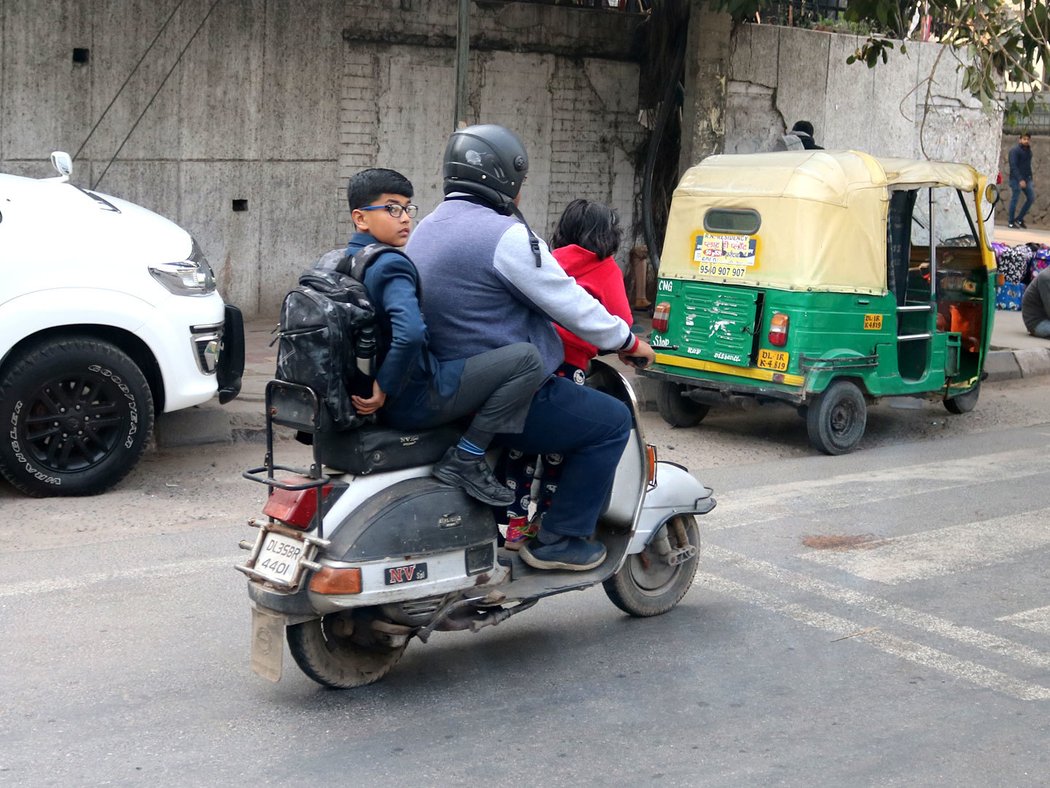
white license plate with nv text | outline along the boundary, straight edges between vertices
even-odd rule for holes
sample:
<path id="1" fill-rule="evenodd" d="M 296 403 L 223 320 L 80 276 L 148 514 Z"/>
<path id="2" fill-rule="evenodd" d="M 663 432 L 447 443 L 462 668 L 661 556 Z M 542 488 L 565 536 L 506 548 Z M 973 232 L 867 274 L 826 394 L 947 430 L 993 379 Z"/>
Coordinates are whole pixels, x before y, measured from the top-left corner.
<path id="1" fill-rule="evenodd" d="M 299 563 L 305 551 L 305 543 L 300 540 L 271 531 L 265 536 L 262 548 L 254 566 L 255 571 L 272 582 L 285 585 L 290 585 L 297 574 Z"/>

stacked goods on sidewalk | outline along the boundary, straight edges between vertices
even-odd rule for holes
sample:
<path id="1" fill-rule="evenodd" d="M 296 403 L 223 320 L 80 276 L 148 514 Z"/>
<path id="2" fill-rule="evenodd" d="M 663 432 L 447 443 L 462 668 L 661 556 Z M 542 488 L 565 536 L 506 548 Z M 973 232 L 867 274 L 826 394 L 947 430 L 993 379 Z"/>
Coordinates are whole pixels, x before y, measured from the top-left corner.
<path id="1" fill-rule="evenodd" d="M 1050 265 L 1050 247 L 1044 244 L 1030 243 L 1011 246 L 993 242 L 992 247 L 996 257 L 998 272 L 998 285 L 996 295 L 996 309 L 1019 311 L 1024 290 L 1027 284 L 1041 271 Z"/>

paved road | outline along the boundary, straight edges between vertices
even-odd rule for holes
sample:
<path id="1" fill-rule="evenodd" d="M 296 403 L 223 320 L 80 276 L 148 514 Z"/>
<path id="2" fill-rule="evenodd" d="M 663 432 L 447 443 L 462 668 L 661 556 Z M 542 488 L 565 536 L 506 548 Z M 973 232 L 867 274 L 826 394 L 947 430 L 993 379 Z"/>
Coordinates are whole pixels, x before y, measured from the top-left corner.
<path id="1" fill-rule="evenodd" d="M 696 584 L 676 610 L 660 618 L 634 621 L 617 612 L 598 589 L 548 600 L 535 610 L 477 634 L 440 632 L 426 645 L 416 643 L 382 684 L 352 692 L 322 691 L 288 663 L 280 685 L 259 680 L 247 669 L 248 611 L 241 577 L 231 569 L 244 519 L 258 510 L 259 493 L 229 470 L 255 462 L 257 446 L 154 452 L 121 488 L 102 498 L 30 503 L 0 488 L 0 782 L 21 785 L 182 785 L 385 784 L 838 785 L 1041 785 L 1050 771 L 1050 469 L 1045 458 L 1050 432 L 1039 385 L 1008 388 L 1013 425 L 973 431 L 976 419 L 907 439 L 909 427 L 946 418 L 943 410 L 889 412 L 878 418 L 864 451 L 836 459 L 807 452 L 801 422 L 790 413 L 727 415 L 696 431 L 668 431 L 647 416 L 647 430 L 667 454 L 694 457 L 698 475 L 715 488 L 720 506 L 703 521 L 703 565 Z M 751 439 L 742 434 L 742 419 L 751 419 Z"/>

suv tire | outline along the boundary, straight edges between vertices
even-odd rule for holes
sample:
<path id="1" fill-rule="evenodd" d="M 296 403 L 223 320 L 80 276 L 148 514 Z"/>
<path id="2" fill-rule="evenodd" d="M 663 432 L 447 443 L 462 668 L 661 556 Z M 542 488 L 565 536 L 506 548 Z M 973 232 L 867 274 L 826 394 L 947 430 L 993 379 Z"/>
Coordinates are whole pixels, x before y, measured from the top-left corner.
<path id="1" fill-rule="evenodd" d="M 146 447 L 153 426 L 154 408 L 150 388 L 141 370 L 129 356 L 113 344 L 101 340 L 52 337 L 11 360 L 0 377 L 0 473 L 20 491 L 33 496 L 65 496 L 98 494 L 115 485 L 129 472 Z"/>

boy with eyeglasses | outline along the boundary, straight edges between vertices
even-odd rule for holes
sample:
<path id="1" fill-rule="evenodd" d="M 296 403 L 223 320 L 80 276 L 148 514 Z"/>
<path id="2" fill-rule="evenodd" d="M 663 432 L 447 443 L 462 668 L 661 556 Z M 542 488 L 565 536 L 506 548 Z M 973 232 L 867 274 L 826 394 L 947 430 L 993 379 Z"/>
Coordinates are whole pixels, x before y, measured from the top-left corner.
<path id="1" fill-rule="evenodd" d="M 538 349 L 522 341 L 467 358 L 439 361 L 431 352 L 421 309 L 418 272 L 410 259 L 401 252 L 388 251 L 378 256 L 365 271 L 364 283 L 376 307 L 379 338 L 377 368 L 370 397 L 352 396 L 352 404 L 362 416 L 379 412 L 385 422 L 400 429 L 425 429 L 475 414 L 459 442 L 435 466 L 432 474 L 442 481 L 462 488 L 471 496 L 492 506 L 507 506 L 516 495 L 497 480 L 483 455 L 496 433 L 521 433 L 532 398 L 546 376 Z M 410 202 L 414 190 L 409 180 L 395 170 L 370 168 L 351 176 L 347 187 L 348 201 L 355 230 L 346 249 L 348 257 L 377 242 L 401 249 L 407 243 L 417 207 Z"/>

